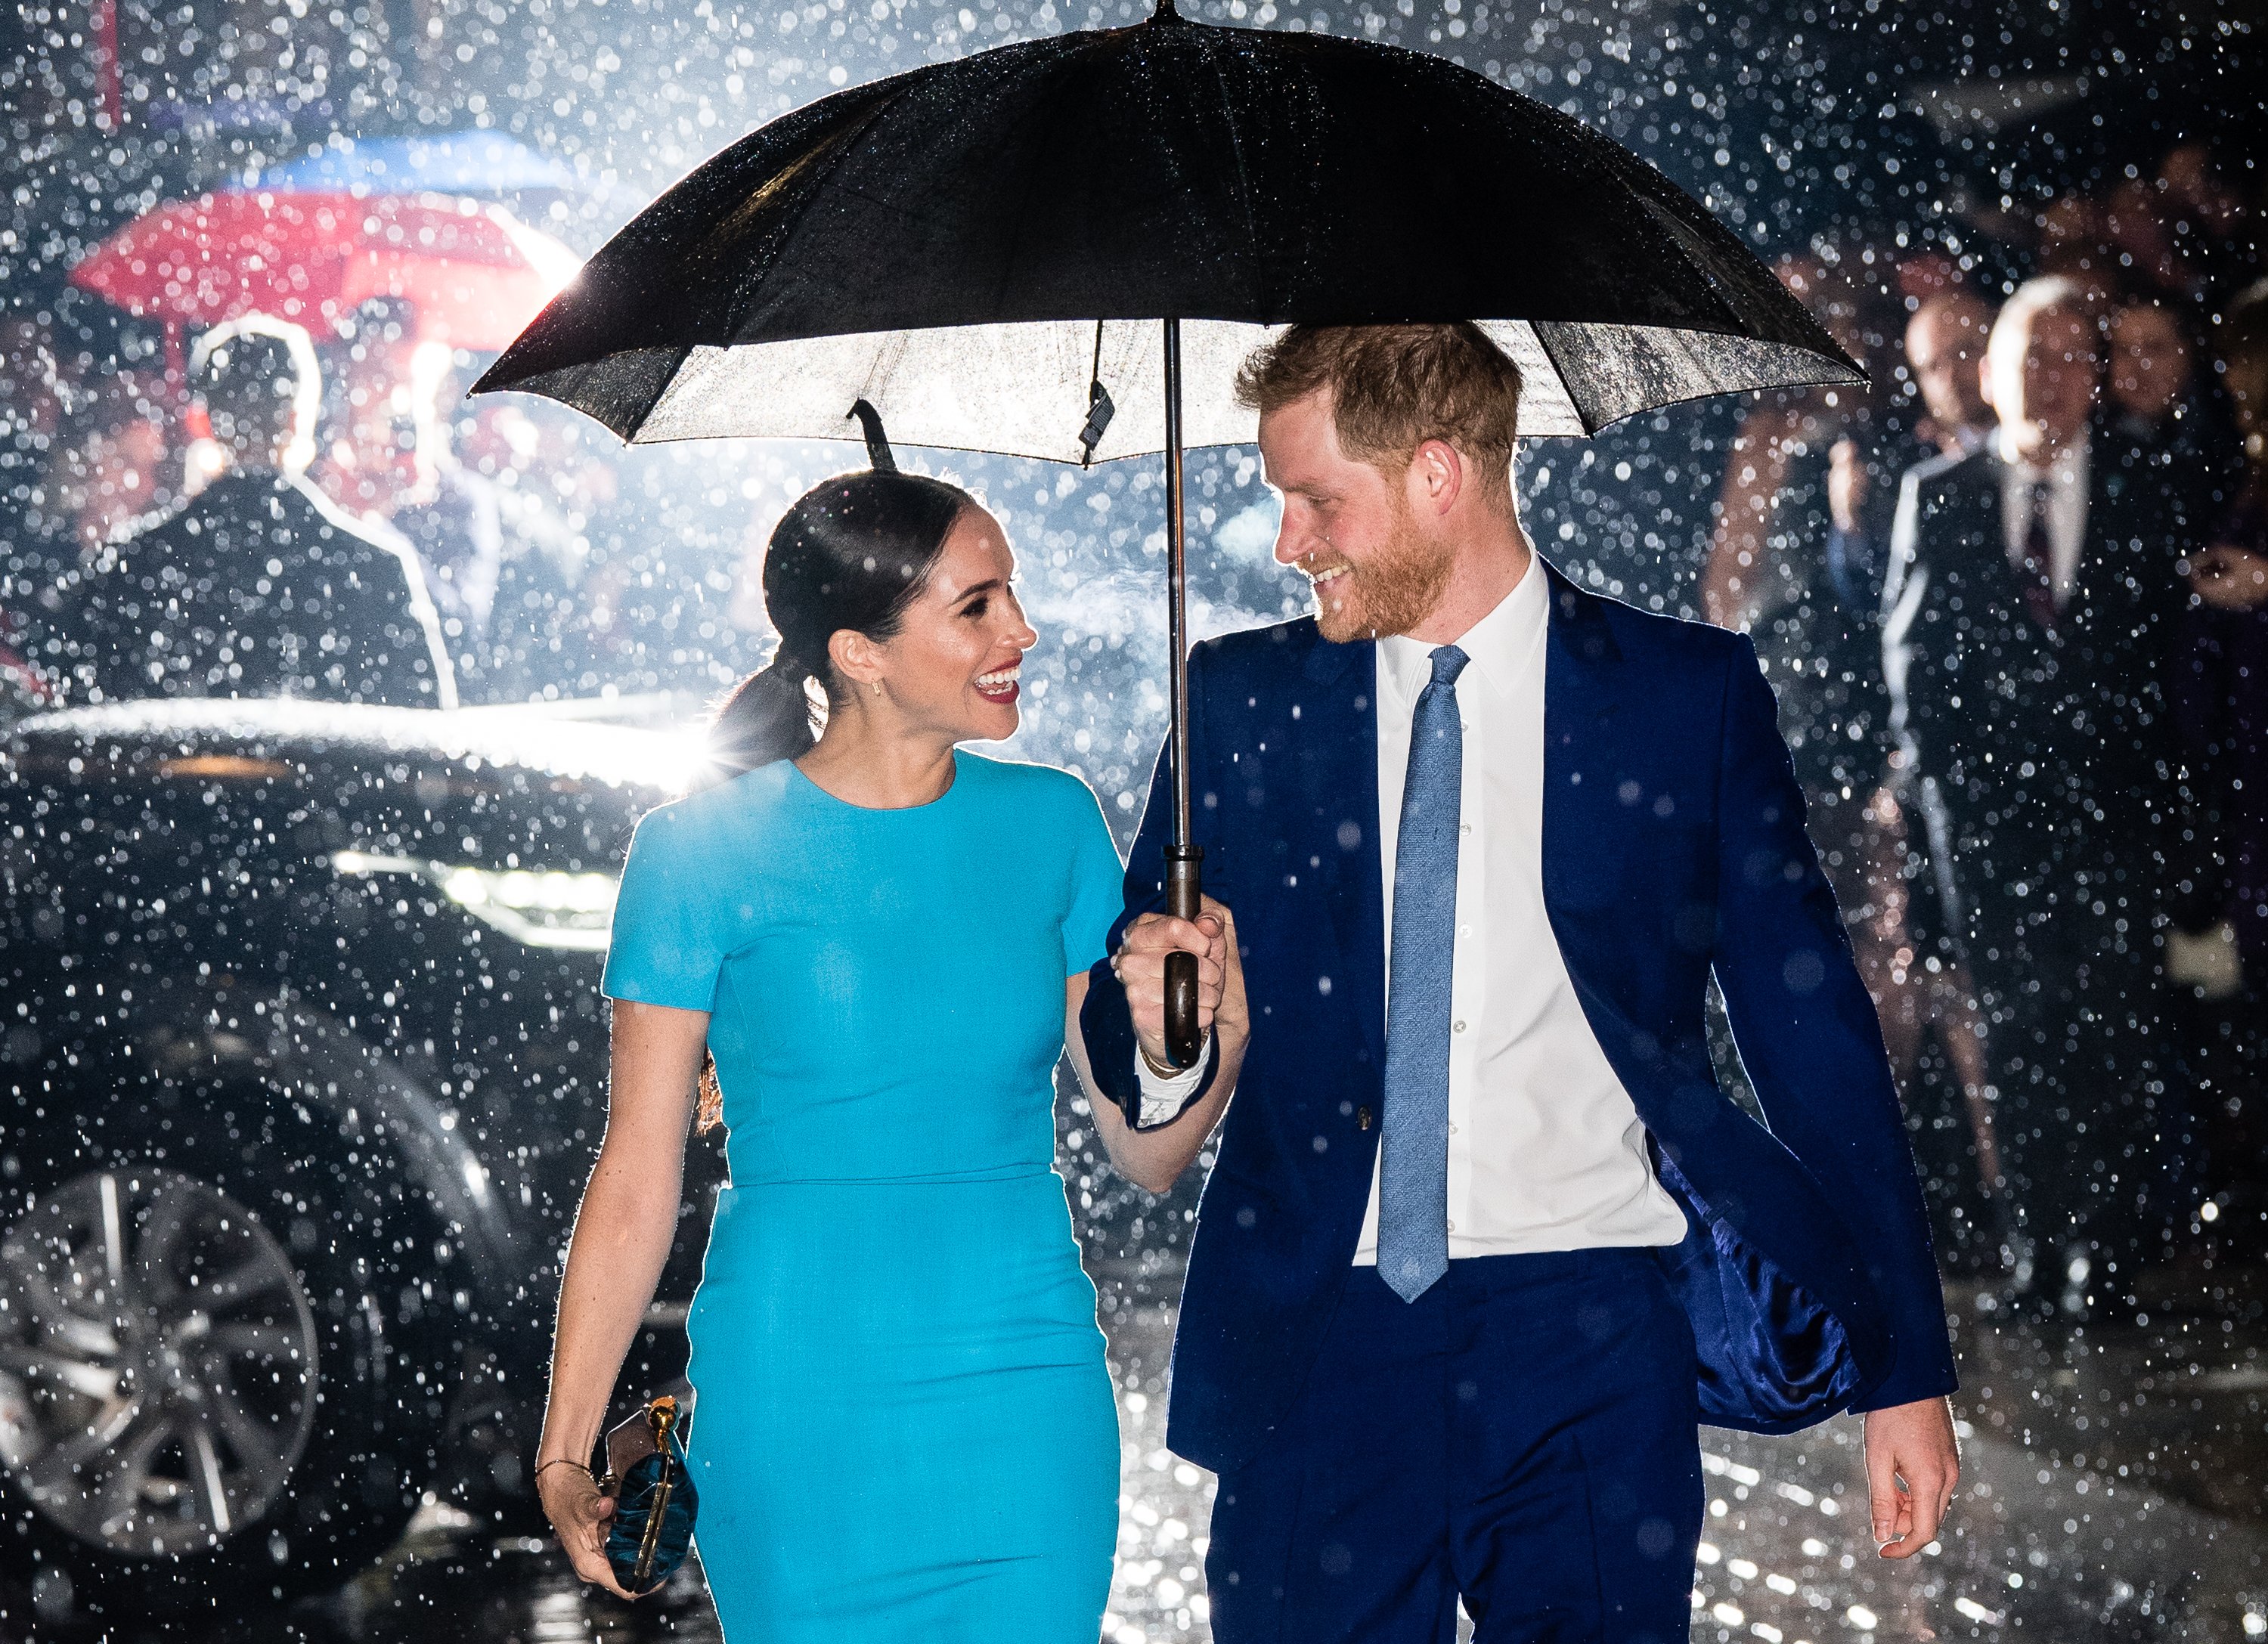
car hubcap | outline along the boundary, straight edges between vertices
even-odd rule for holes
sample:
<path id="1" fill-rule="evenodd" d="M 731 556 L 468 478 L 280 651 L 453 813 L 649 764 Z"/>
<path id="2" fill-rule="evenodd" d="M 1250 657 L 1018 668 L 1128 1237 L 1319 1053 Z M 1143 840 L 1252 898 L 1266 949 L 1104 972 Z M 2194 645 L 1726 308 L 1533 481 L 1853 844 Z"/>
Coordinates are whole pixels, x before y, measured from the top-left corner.
<path id="1" fill-rule="evenodd" d="M 80 1176 L 39 1201 L 0 1238 L 0 1464 L 46 1517 L 83 1540 L 122 1552 L 164 1555 L 209 1548 L 258 1522 L 280 1493 L 307 1444 L 313 1415 L 317 1361 L 314 1319 L 293 1266 L 280 1245 L 243 1207 L 211 1185 L 174 1172 L 136 1167 Z"/>

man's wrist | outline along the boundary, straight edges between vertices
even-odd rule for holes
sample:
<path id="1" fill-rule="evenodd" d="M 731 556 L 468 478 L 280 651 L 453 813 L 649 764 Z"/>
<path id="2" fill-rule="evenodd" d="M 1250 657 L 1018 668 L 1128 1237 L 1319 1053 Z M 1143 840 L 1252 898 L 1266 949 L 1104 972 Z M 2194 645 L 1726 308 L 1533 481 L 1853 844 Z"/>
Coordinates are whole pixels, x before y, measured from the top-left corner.
<path id="1" fill-rule="evenodd" d="M 1144 1065 L 1158 1079 L 1169 1081 L 1183 1076 L 1189 1069 L 1174 1068 L 1162 1062 L 1152 1055 L 1145 1046 L 1141 1044 L 1138 1038 L 1138 1052 Z M 1202 1062 L 1202 1046 L 1197 1061 Z"/>

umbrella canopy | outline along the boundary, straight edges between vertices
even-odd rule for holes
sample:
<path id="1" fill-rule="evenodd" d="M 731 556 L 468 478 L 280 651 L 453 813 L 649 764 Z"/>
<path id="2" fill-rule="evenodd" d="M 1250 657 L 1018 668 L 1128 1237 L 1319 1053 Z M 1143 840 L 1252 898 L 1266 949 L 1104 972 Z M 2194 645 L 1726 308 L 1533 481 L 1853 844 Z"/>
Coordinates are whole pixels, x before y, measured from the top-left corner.
<path id="1" fill-rule="evenodd" d="M 1656 171 L 1571 117 L 1439 57 L 1334 37 L 1218 28 L 1178 18 L 1168 7 L 1141 26 L 1022 42 L 845 91 L 770 123 L 707 162 L 618 233 L 482 379 L 573 404 L 634 442 L 722 435 L 843 437 L 844 407 L 863 396 L 908 443 L 1094 461 L 1162 448 L 1161 319 L 1184 319 L 1189 444 L 1249 441 L 1255 423 L 1230 398 L 1233 363 L 1274 325 L 1468 319 L 1483 321 L 1527 374 L 1523 432 L 1586 435 L 1636 411 L 1719 391 L 1864 379 L 1840 349 L 1732 234 Z M 1098 379 L 1117 410 L 1092 446 L 1080 440 Z"/>
<path id="2" fill-rule="evenodd" d="M 335 137 L 317 152 L 260 172 L 245 188 L 250 192 L 348 194 L 357 196 L 431 193 L 483 196 L 538 192 L 575 196 L 591 192 L 594 186 L 563 161 L 539 152 L 497 131 L 472 130 L 423 136 L 360 138 Z"/>
<path id="3" fill-rule="evenodd" d="M 72 270 L 72 283 L 130 311 L 175 326 L 206 327 L 257 311 L 324 329 L 374 296 L 406 297 L 417 305 L 421 335 L 475 350 L 497 349 L 573 276 L 577 259 L 566 247 L 497 207 L 433 195 L 409 197 L 249 192 L 217 194 L 163 204 L 112 234 Z"/>
<path id="4" fill-rule="evenodd" d="M 1181 453 L 1185 445 L 1250 441 L 1257 425 L 1233 400 L 1233 366 L 1270 326 L 1477 319 L 1523 369 L 1522 432 L 1587 434 L 1632 413 L 1707 393 L 1800 384 L 1864 382 L 1864 374 L 1739 241 L 1655 171 L 1571 118 L 1443 59 L 1329 36 L 1214 28 L 1181 19 L 1164 0 L 1145 24 L 1004 47 L 842 92 L 773 122 L 706 163 L 620 231 L 475 386 L 533 391 L 579 408 L 631 441 L 739 436 L 844 437 L 848 408 L 864 400 L 909 442 L 1086 461 L 1166 451 L 1173 842 L 1165 849 L 1168 911 L 1197 915 L 1201 851 L 1190 842 Z M 1196 959 L 1177 952 L 1166 966 L 1167 1055 L 1186 1067 L 1199 1049 Z"/>

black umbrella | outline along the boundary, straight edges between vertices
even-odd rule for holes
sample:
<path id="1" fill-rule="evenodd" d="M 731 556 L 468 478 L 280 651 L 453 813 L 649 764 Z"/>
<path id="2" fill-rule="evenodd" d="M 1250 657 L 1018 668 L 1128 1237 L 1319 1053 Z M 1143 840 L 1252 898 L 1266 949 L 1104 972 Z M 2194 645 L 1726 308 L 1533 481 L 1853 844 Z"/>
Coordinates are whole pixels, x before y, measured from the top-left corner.
<path id="1" fill-rule="evenodd" d="M 1226 29 L 1186 21 L 1164 0 L 1145 24 L 1017 43 L 843 92 L 770 122 L 694 171 L 607 244 L 475 386 L 535 392 L 579 408 L 632 442 L 723 437 L 845 437 L 852 401 L 871 401 L 902 443 L 1086 461 L 1166 452 L 1174 827 L 1168 906 L 1195 914 L 1198 851 L 1189 843 L 1181 452 L 1185 445 L 1250 442 L 1256 424 L 1230 393 L 1235 365 L 1271 326 L 1477 319 L 1523 371 L 1522 433 L 1587 435 L 1637 411 L 1728 390 L 1864 381 L 1863 373 L 1733 235 L 1653 169 L 1569 116 L 1435 56 L 1324 35 Z M 1196 1053 L 1194 962 L 1170 979 L 1178 1061 Z"/>

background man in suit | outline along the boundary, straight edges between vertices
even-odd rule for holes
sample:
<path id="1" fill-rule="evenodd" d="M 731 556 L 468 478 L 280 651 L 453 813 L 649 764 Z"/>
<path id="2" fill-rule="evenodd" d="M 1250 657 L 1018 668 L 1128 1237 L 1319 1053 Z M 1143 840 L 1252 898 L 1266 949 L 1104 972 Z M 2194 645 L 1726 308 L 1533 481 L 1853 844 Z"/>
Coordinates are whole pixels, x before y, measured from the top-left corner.
<path id="1" fill-rule="evenodd" d="M 154 696 L 288 696 L 405 706 L 454 707 L 455 682 L 434 607 L 409 545 L 369 535 L 305 481 L 320 395 L 318 363 L 305 330 L 284 321 L 255 315 L 217 328 L 201 340 L 191 359 L 191 382 L 210 422 L 220 473 L 195 496 L 101 554 L 68 603 L 74 694 L 99 701 Z"/>
<path id="2" fill-rule="evenodd" d="M 2162 694 L 2166 661 L 2186 598 L 2178 563 L 2218 509 L 2216 492 L 2161 450 L 2116 438 L 2096 419 L 2104 354 L 2095 317 L 2078 286 L 2052 276 L 2021 286 L 1993 326 L 1986 366 L 1998 427 L 1984 446 L 1918 467 L 1904 481 L 1885 593 L 1885 667 L 1909 791 L 1919 801 L 1929 893 L 1915 898 L 1917 950 L 1932 965 L 1965 959 L 1984 1000 L 2010 1172 L 2035 1236 L 2055 1251 L 2074 1308 L 2093 1290 L 2124 1294 L 2137 1257 L 2162 1249 L 2192 1122 L 2164 1055 L 2161 887 L 2182 880 L 2180 743 Z"/>
<path id="3" fill-rule="evenodd" d="M 1518 523 L 1510 481 L 1520 377 L 1474 327 L 1295 327 L 1245 368 L 1268 479 L 1285 504 L 1277 556 L 1314 579 L 1319 615 L 1209 642 L 1190 664 L 1191 782 L 1209 881 L 1236 919 L 1159 917 L 1168 803 L 1163 765 L 1128 870 L 1128 914 L 1082 1010 L 1083 1072 L 1144 1127 L 1145 1185 L 1169 1185 L 1226 1105 L 1226 1126 L 1193 1244 L 1174 1360 L 1169 1443 L 1221 1474 L 1206 1572 L 1219 1639 L 1448 1644 L 1460 1596 L 1486 1640 L 1683 1640 L 1703 1502 L 1697 1422 L 1785 1432 L 1845 1408 L 1867 1409 L 1873 1526 L 1892 1557 L 1930 1541 L 1954 1489 L 1953 1372 L 1922 1207 L 1875 1021 L 1802 822 L 1803 802 L 1749 642 L 1583 593 L 1535 555 Z M 1200 953 L 1246 1057 L 1217 1078 L 1210 1053 L 1176 1077 L 1162 1063 L 1162 963 L 1173 946 Z M 1703 1009 L 1713 969 L 1773 1132 L 1741 1113 L 1713 1083 Z"/>

